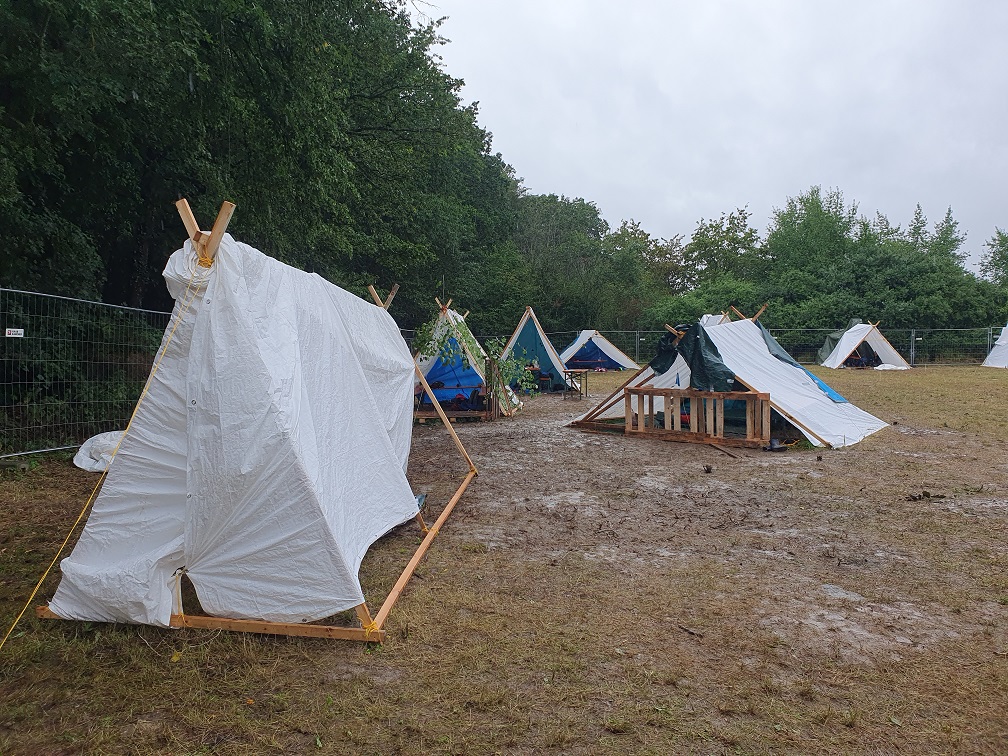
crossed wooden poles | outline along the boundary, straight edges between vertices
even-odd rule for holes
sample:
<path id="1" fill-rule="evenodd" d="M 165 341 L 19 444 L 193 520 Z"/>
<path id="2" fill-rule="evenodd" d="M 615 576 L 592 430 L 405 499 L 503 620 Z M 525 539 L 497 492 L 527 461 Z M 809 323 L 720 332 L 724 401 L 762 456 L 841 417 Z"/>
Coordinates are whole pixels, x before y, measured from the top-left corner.
<path id="1" fill-rule="evenodd" d="M 176 596 L 177 612 L 171 614 L 169 626 L 307 637 L 382 642 L 386 636 L 384 625 L 392 609 L 436 536 L 472 480 L 477 476 L 478 471 L 468 454 L 413 357 L 415 372 L 453 440 L 462 458 L 469 468 L 462 481 L 434 523 L 428 527 L 420 513 L 415 517 L 422 530 L 424 537 L 376 614 L 372 616 L 365 602 L 354 607 L 360 626 L 356 627 L 303 623 L 287 623 L 185 614 L 182 608 L 180 591 Z M 235 207 L 234 203 L 224 202 L 210 232 L 201 231 L 186 200 L 180 199 L 176 206 L 198 255 L 200 265 L 207 267 L 211 266 Z M 372 285 L 368 287 L 377 305 L 387 310 L 399 287 L 397 283 L 383 302 Z M 46 606 L 38 606 L 35 613 L 38 617 L 48 619 L 65 619 L 56 615 Z"/>

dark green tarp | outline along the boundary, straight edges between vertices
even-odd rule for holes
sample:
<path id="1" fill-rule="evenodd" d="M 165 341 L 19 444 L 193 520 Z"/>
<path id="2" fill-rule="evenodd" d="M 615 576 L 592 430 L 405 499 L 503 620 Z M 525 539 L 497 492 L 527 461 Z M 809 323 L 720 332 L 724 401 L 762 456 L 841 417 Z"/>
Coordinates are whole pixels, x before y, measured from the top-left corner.
<path id="1" fill-rule="evenodd" d="M 856 325 L 863 324 L 860 318 L 852 318 L 845 329 L 833 332 L 829 334 L 817 354 L 817 363 L 821 365 L 826 361 L 835 348 L 846 331 Z"/>
<path id="2" fill-rule="evenodd" d="M 690 369 L 690 388 L 707 391 L 734 391 L 734 372 L 725 365 L 717 348 L 707 334 L 702 325 L 698 322 L 689 327 L 676 345 L 672 333 L 663 336 L 658 345 L 658 353 L 649 365 L 658 375 L 665 372 L 673 365 L 677 354 L 681 354 Z"/>

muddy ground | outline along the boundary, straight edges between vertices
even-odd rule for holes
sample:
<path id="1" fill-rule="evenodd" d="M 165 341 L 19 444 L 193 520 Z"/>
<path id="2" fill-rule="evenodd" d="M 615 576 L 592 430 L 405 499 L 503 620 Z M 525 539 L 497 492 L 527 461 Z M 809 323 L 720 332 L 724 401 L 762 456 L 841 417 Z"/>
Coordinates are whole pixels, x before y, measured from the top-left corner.
<path id="1" fill-rule="evenodd" d="M 1008 747 L 1008 375 L 949 368 L 885 376 L 866 371 L 829 377 L 837 389 L 893 425 L 853 447 L 839 450 L 735 451 L 735 458 L 709 447 L 585 433 L 566 426 L 595 403 L 544 396 L 531 399 L 516 419 L 455 426 L 479 471 L 388 620 L 388 641 L 378 650 L 347 643 L 25 620 L 0 662 L 0 752 L 321 753 L 1004 753 Z M 7 475 L 0 487 L 6 501 L 0 557 L 4 617 L 17 610 L 72 522 L 94 478 L 53 459 L 31 472 Z M 442 427 L 418 425 L 409 469 L 416 489 L 429 492 L 433 516 L 466 472 Z M 360 572 L 370 603 L 379 604 L 419 539 L 409 524 L 374 545 Z M 620 377 L 608 375 L 591 387 L 596 400 Z"/>

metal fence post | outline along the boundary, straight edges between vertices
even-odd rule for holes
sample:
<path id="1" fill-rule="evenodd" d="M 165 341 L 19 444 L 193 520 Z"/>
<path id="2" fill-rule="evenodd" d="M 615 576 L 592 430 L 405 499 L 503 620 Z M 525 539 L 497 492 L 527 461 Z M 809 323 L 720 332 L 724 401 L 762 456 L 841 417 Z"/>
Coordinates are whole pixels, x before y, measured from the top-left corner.
<path id="1" fill-rule="evenodd" d="M 637 364 L 640 364 L 639 351 L 640 338 L 639 331 L 635 331 L 635 354 L 634 359 Z"/>
<path id="2" fill-rule="evenodd" d="M 909 354 L 910 356 L 909 363 L 913 368 L 916 364 L 915 359 L 915 348 L 916 346 L 915 329 L 910 329 L 910 340 Z"/>
<path id="3" fill-rule="evenodd" d="M 993 343 L 993 327 L 988 327 L 987 352 L 988 355 L 992 349 Z"/>

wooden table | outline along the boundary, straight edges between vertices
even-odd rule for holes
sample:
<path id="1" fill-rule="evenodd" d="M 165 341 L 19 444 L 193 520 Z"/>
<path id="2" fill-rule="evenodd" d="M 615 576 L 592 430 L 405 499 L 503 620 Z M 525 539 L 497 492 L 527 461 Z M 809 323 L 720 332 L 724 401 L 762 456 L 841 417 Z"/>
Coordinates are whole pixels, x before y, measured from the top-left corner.
<path id="1" fill-rule="evenodd" d="M 567 399 L 568 393 L 573 397 L 576 392 L 578 400 L 587 396 L 587 378 L 589 371 L 588 369 L 564 369 L 564 375 L 565 387 L 563 393 L 563 399 Z M 573 388 L 576 384 L 577 388 Z"/>

